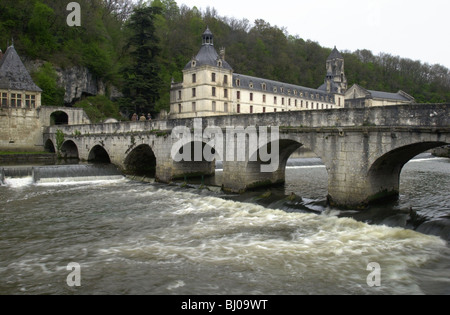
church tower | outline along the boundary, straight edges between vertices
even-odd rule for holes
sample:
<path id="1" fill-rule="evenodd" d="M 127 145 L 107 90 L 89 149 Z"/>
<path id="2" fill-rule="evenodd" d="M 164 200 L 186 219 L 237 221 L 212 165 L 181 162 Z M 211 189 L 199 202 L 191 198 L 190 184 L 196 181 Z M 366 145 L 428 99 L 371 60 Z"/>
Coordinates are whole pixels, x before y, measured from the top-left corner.
<path id="1" fill-rule="evenodd" d="M 327 73 L 325 78 L 325 82 L 319 89 L 331 94 L 335 94 L 335 102 L 339 107 L 343 107 L 345 102 L 345 93 L 348 87 L 348 83 L 345 74 L 344 64 L 345 65 L 343 56 L 340 53 L 335 47 L 327 59 L 326 63 L 326 67 Z"/>
<path id="2" fill-rule="evenodd" d="M 344 63 L 344 59 L 340 53 L 335 47 L 328 58 L 326 62 L 327 73 L 325 82 L 327 86 L 327 92 L 332 93 L 336 93 L 343 94 L 346 92 L 348 85 L 347 80 L 345 74 Z"/>

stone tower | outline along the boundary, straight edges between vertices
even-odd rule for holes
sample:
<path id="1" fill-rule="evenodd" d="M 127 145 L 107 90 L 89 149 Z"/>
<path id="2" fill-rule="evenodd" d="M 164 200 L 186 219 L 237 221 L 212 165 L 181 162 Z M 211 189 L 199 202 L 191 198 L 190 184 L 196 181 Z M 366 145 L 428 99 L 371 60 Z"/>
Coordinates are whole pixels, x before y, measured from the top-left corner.
<path id="1" fill-rule="evenodd" d="M 335 47 L 328 58 L 326 62 L 327 73 L 325 81 L 327 93 L 332 93 L 343 94 L 346 92 L 348 85 L 347 80 L 345 74 L 344 64 L 344 59 L 340 53 Z"/>

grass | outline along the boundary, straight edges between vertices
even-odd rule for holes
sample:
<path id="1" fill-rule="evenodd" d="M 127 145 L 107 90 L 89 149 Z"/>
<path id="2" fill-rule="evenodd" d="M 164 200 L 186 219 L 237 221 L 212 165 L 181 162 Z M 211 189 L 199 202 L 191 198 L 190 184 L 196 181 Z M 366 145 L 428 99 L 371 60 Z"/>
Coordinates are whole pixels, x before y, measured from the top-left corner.
<path id="1" fill-rule="evenodd" d="M 45 154 L 52 154 L 54 153 L 44 152 L 36 152 L 28 151 L 30 152 L 25 151 L 21 152 L 22 151 L 0 151 L 0 156 L 15 155 L 35 155 L 40 154 L 38 155 Z"/>

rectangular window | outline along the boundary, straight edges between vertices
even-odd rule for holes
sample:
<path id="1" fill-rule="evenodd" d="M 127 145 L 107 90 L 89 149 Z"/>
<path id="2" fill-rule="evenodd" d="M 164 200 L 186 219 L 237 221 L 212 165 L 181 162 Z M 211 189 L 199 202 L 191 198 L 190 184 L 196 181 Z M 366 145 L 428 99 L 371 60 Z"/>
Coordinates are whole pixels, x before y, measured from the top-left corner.
<path id="1" fill-rule="evenodd" d="M 240 100 L 241 98 L 241 92 L 239 91 L 237 91 L 237 99 Z"/>
<path id="2" fill-rule="evenodd" d="M 228 84 L 228 76 L 226 75 L 224 75 L 224 84 Z"/>
<path id="3" fill-rule="evenodd" d="M 216 73 L 212 73 L 212 82 L 216 82 Z"/>
<path id="4" fill-rule="evenodd" d="M 228 89 L 224 89 L 224 97 L 227 98 L 228 98 Z"/>
<path id="5" fill-rule="evenodd" d="M 285 105 L 285 100 L 286 99 L 282 98 L 282 105 Z"/>
<path id="6" fill-rule="evenodd" d="M 178 99 L 181 100 L 182 98 L 182 92 L 180 91 L 178 91 Z"/>
<path id="7" fill-rule="evenodd" d="M 276 106 L 277 102 L 277 97 L 274 97 L 274 103 Z"/>
<path id="8" fill-rule="evenodd" d="M 0 106 L 5 107 L 9 106 L 8 105 L 8 100 L 7 93 L 2 93 L 1 96 Z"/>
<path id="9" fill-rule="evenodd" d="M 240 110 L 240 104 L 237 104 L 237 113 L 238 113 L 242 112 Z"/>
<path id="10" fill-rule="evenodd" d="M 250 93 L 250 101 L 253 101 L 253 93 Z"/>
<path id="11" fill-rule="evenodd" d="M 224 112 L 228 112 L 228 103 L 224 103 Z"/>
<path id="12" fill-rule="evenodd" d="M 31 95 L 26 95 L 25 98 L 25 104 L 26 108 L 31 108 Z"/>
<path id="13" fill-rule="evenodd" d="M 18 107 L 18 94 L 12 93 L 11 96 L 11 107 Z"/>
<path id="14" fill-rule="evenodd" d="M 212 96 L 215 97 L 216 97 L 216 87 L 212 87 Z"/>
<path id="15" fill-rule="evenodd" d="M 216 103 L 214 100 L 212 103 L 212 111 L 215 112 L 216 112 Z"/>
<path id="16" fill-rule="evenodd" d="M 182 111 L 182 105 L 180 104 L 178 104 L 178 111 L 181 115 Z"/>
<path id="17" fill-rule="evenodd" d="M 253 111 L 253 106 L 250 106 L 250 112 L 252 115 Z"/>
<path id="18" fill-rule="evenodd" d="M 274 112 L 277 112 L 277 109 L 275 107 Z"/>
<path id="19" fill-rule="evenodd" d="M 196 97 L 196 90 L 194 87 L 192 90 L 192 97 Z"/>
<path id="20" fill-rule="evenodd" d="M 196 103 L 194 102 L 192 102 L 192 112 L 196 112 Z"/>
<path id="21" fill-rule="evenodd" d="M 196 74 L 192 74 L 192 83 L 196 83 Z"/>
<path id="22" fill-rule="evenodd" d="M 266 103 L 266 95 L 263 95 L 263 103 Z"/>
<path id="23" fill-rule="evenodd" d="M 263 107 L 263 113 L 266 113 L 266 107 Z"/>

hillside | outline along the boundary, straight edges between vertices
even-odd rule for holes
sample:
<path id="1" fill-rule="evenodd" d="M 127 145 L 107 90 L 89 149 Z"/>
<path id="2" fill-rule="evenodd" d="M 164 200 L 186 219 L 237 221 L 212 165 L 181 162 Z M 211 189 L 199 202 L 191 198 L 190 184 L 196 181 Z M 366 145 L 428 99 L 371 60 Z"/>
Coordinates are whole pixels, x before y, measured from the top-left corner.
<path id="1" fill-rule="evenodd" d="M 114 87 L 126 92 L 127 79 L 133 76 L 131 64 L 137 64 L 136 49 L 129 41 L 135 33 L 130 22 L 133 12 L 133 2 L 129 0 L 79 0 L 82 10 L 82 27 L 69 27 L 65 21 L 69 13 L 66 9 L 68 1 L 52 0 L 1 0 L 0 5 L 0 47 L 4 52 L 13 38 L 17 50 L 23 58 L 40 61 L 43 66 L 32 73 L 36 83 L 44 88 L 44 105 L 58 105 L 64 102 L 64 89 L 56 84 L 55 68 L 67 69 L 74 66 L 87 68 L 92 75 L 104 83 L 106 93 L 109 97 Z M 325 72 L 325 61 L 331 50 L 313 41 L 290 35 L 286 31 L 261 20 L 253 22 L 222 17 L 212 8 L 202 12 L 195 8 L 179 7 L 174 0 L 156 0 L 150 5 L 154 8 L 160 8 L 150 17 L 154 26 L 150 31 L 156 38 L 153 45 L 158 45 L 156 60 L 159 70 L 159 86 L 154 87 L 159 95 L 147 109 L 153 113 L 169 107 L 169 90 L 171 79 L 181 81 L 183 67 L 199 49 L 201 35 L 208 24 L 215 37 L 216 48 L 225 47 L 227 60 L 236 72 L 316 88 L 323 83 Z M 450 71 L 441 65 L 431 65 L 387 54 L 375 56 L 369 51 L 361 49 L 355 52 L 343 52 L 349 84 L 357 83 L 368 89 L 396 92 L 400 89 L 414 96 L 418 102 L 450 102 Z M 115 112 L 121 107 L 129 113 L 134 109 L 128 105 L 132 98 L 114 99 Z M 94 106 L 99 103 L 97 99 L 82 106 Z M 109 112 L 112 105 L 108 104 Z"/>

